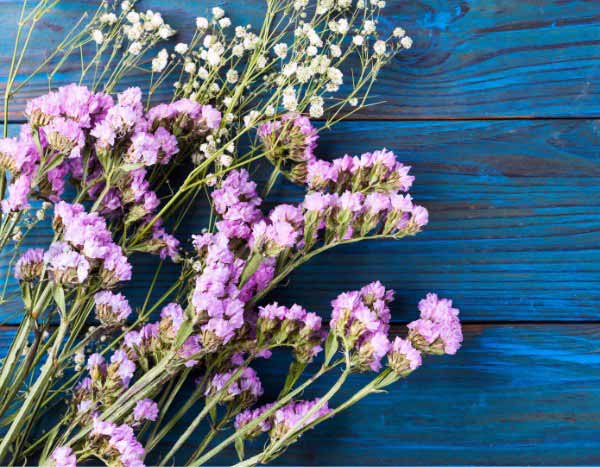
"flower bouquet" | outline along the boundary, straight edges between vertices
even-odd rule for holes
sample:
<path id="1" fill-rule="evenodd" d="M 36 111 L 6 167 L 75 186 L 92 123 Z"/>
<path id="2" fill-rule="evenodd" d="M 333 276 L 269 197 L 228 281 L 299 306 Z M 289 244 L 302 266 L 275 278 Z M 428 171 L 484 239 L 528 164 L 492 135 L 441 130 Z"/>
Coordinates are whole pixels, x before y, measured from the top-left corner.
<path id="1" fill-rule="evenodd" d="M 391 151 L 382 148 L 360 155 L 326 158 L 317 157 L 319 134 L 373 103 L 368 96 L 381 68 L 413 43 L 400 27 L 386 33 L 378 28 L 385 1 L 341 0 L 268 0 L 260 29 L 235 25 L 220 7 L 213 8 L 210 18 L 198 17 L 190 41 L 162 46 L 176 33 L 157 11 L 138 12 L 131 1 L 116 6 L 103 1 L 91 17 L 82 19 L 38 68 L 49 70 L 49 83 L 71 55 L 81 55 L 80 80 L 28 101 L 18 137 L 7 137 L 8 105 L 32 77 L 20 78 L 19 68 L 36 25 L 57 2 L 42 0 L 30 9 L 24 4 L 4 97 L 4 139 L 0 140 L 1 200 L 0 248 L 11 257 L 7 274 L 17 278 L 20 292 L 17 297 L 7 294 L 6 279 L 1 303 L 20 302 L 20 324 L 0 368 L 0 463 L 69 466 L 87 462 L 129 466 L 178 464 L 205 465 L 223 453 L 240 466 L 266 463 L 281 455 L 308 430 L 408 375 L 422 364 L 422 355 L 455 354 L 463 340 L 457 311 L 451 301 L 430 293 L 419 303 L 420 317 L 408 325 L 405 337 L 389 337 L 393 291 L 376 281 L 332 298 L 330 316 L 321 316 L 296 304 L 280 304 L 268 298 L 303 263 L 338 245 L 418 234 L 428 221 L 428 212 L 407 194 L 415 179 Z M 256 362 L 281 352 L 290 363 L 274 398 L 266 401 Z M 127 283 L 136 277 L 133 259 L 154 254 L 158 259 L 152 281 L 143 284 L 145 299 L 138 307 L 129 303 Z M 264 207 L 276 182 L 301 186 L 305 194 L 296 202 Z M 205 215 L 205 228 L 188 238 L 177 235 L 186 217 L 199 208 Z M 348 398 L 340 389 L 357 373 L 371 373 L 370 381 Z M 22 251 L 30 233 L 51 230 L 50 243 Z M 326 374 L 333 378 L 326 392 L 303 399 Z M 166 289 L 156 287 L 167 263 L 174 263 Z M 128 86 L 129 76 L 147 77 L 145 88 Z"/>

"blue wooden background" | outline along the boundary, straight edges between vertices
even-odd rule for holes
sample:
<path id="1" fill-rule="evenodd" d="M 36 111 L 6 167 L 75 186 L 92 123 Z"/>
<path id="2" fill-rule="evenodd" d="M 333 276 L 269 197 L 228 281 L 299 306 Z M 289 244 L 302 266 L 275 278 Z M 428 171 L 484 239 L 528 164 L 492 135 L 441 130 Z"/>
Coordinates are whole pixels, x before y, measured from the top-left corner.
<path id="1" fill-rule="evenodd" d="M 429 289 L 454 299 L 465 321 L 465 345 L 456 357 L 429 359 L 425 366 L 387 395 L 375 396 L 308 435 L 278 461 L 283 464 L 332 465 L 523 464 L 600 464 L 600 124 L 596 120 L 600 115 L 600 3 L 595 0 L 388 0 L 386 26 L 400 24 L 416 39 L 413 48 L 388 66 L 374 92 L 387 101 L 323 136 L 322 154 L 356 153 L 383 146 L 393 149 L 401 160 L 412 165 L 417 179 L 413 194 L 431 210 L 431 223 L 423 234 L 409 240 L 356 245 L 330 252 L 300 269 L 277 297 L 327 314 L 329 301 L 339 292 L 378 278 L 399 292 L 392 314 L 398 326 L 416 317 L 416 301 Z M 41 24 L 41 40 L 35 40 L 25 68 L 32 70 L 39 58 L 57 44 L 70 25 L 96 2 L 63 0 L 56 14 Z M 147 0 L 142 5 L 159 10 L 186 38 L 191 34 L 192 19 L 215 5 L 205 1 Z M 0 0 L 0 82 L 3 86 L 21 1 Z M 261 0 L 232 0 L 220 3 L 235 21 L 259 23 L 262 5 Z M 267 386 L 281 378 L 283 366 L 273 362 L 261 368 Z M 151 271 L 149 261 L 138 263 L 136 279 L 140 290 Z M 40 73 L 23 97 L 46 91 L 46 77 Z M 279 200 L 297 199 L 300 192 L 280 184 L 275 192 Z M 18 314 L 0 332 L 0 347 L 6 347 Z M 11 124 L 22 121 L 23 99 L 18 101 L 10 114 Z M 42 231 L 31 242 L 43 245 L 47 238 Z M 5 317 L 18 310 L 4 305 L 0 314 Z M 73 79 L 68 71 L 59 76 L 62 83 Z"/>

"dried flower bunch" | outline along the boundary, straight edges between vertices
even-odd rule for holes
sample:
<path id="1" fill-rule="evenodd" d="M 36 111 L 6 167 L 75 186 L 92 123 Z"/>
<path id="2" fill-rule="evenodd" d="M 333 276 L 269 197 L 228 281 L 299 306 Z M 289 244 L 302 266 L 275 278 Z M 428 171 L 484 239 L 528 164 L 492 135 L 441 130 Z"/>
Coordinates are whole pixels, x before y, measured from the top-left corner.
<path id="1" fill-rule="evenodd" d="M 1 194 L 0 247 L 16 252 L 10 268 L 20 286 L 23 309 L 20 326 L 0 370 L 0 462 L 68 466 L 89 462 L 128 466 L 173 463 L 200 466 L 235 448 L 241 466 L 269 462 L 284 453 L 304 432 L 418 369 L 425 355 L 455 354 L 463 341 L 458 314 L 451 301 L 430 293 L 419 304 L 420 317 L 408 325 L 404 338 L 390 336 L 392 292 L 377 281 L 333 299 L 329 316 L 268 300 L 269 293 L 301 265 L 321 253 L 342 244 L 415 235 L 428 223 L 428 212 L 408 194 L 415 177 L 388 149 L 328 159 L 319 157 L 319 133 L 370 104 L 369 92 L 382 67 L 413 42 L 400 27 L 383 35 L 378 18 L 386 2 L 357 0 L 267 0 L 262 27 L 236 26 L 220 7 L 214 7 L 210 18 L 198 17 L 191 41 L 177 43 L 171 53 L 157 44 L 176 34 L 157 11 L 138 12 L 131 1 L 115 6 L 103 1 L 91 19 L 79 22 L 60 47 L 41 63 L 54 76 L 71 54 L 79 51 L 90 60 L 81 64 L 81 84 L 66 85 L 29 101 L 18 137 L 0 139 Z M 161 259 L 141 307 L 130 305 L 127 283 L 135 278 L 133 254 L 154 254 Z M 291 363 L 277 397 L 266 401 L 256 361 L 276 354 L 291 355 Z M 303 199 L 266 209 L 263 204 L 280 177 L 305 189 Z M 11 99 L 31 78 L 17 82 L 19 64 L 30 39 L 17 44 L 5 91 L 4 122 Z M 207 227 L 190 239 L 178 238 L 178 229 L 191 208 L 208 206 Z M 55 3 L 41 0 L 29 13 L 25 6 L 19 28 L 31 30 Z M 346 380 L 357 373 L 372 373 L 371 381 L 344 401 L 338 402 Z M 154 294 L 164 260 L 177 264 L 179 272 L 159 298 Z M 52 228 L 51 242 L 24 251 L 20 246 L 36 228 Z M 302 400 L 327 373 L 335 378 L 327 392 Z M 147 88 L 127 87 L 129 75 L 143 71 L 149 76 Z M 272 171 L 261 191 L 250 174 L 259 166 Z M 157 90 L 166 88 L 175 79 L 170 102 L 154 103 Z M 182 459 L 180 449 L 191 442 L 194 450 Z M 40 225 L 51 212 L 51 226 Z M 1 300 L 9 302 L 5 285 Z M 252 439 L 264 437 L 260 448 Z"/>

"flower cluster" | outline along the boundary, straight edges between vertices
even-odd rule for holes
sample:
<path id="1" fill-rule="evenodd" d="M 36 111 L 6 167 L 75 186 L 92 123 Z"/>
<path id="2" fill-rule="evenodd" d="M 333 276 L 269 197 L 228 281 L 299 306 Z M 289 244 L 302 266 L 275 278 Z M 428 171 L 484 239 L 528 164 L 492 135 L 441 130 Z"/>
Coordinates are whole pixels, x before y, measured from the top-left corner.
<path id="1" fill-rule="evenodd" d="M 240 376 L 230 384 L 223 395 L 222 391 L 219 399 L 220 403 L 226 403 L 234 401 L 244 407 L 248 406 L 255 402 L 263 393 L 263 386 L 257 374 L 252 368 L 248 367 L 242 370 Z M 214 376 L 207 386 L 205 393 L 206 396 L 211 396 L 222 390 L 231 379 L 233 375 L 237 370 L 235 368 L 224 373 L 219 373 Z"/>
<path id="2" fill-rule="evenodd" d="M 21 256 L 15 265 L 15 269 L 14 274 L 16 279 L 20 281 L 29 282 L 39 278 L 41 276 L 43 268 L 43 264 L 44 250 L 41 248 L 27 249 Z"/>
<path id="3" fill-rule="evenodd" d="M 182 99 L 169 104 L 158 105 L 144 114 L 140 88 L 130 88 L 119 94 L 115 103 L 110 95 L 92 92 L 84 86 L 69 85 L 28 102 L 26 113 L 29 122 L 22 126 L 19 138 L 0 139 L 0 164 L 12 174 L 8 198 L 1 203 L 5 212 L 22 210 L 28 207 L 31 195 L 57 202 L 63 195 L 66 179 L 69 175 L 81 192 L 96 202 L 100 211 L 107 216 L 123 218 L 129 228 L 135 223 L 143 225 L 151 220 L 159 205 L 158 195 L 151 189 L 147 167 L 166 164 L 177 155 L 183 159 L 220 126 L 221 113 L 209 105 L 201 105 L 188 99 Z M 136 249 L 158 253 L 163 257 L 177 258 L 178 241 L 163 230 L 160 220 L 154 219 L 152 226 L 152 237 Z"/>
<path id="4" fill-rule="evenodd" d="M 131 313 L 131 308 L 126 298 L 121 294 L 116 294 L 110 291 L 102 291 L 94 294 L 94 299 L 96 310 L 96 317 L 104 326 L 116 326 L 124 323 Z"/>
<path id="5" fill-rule="evenodd" d="M 332 303 L 332 312 L 330 324 L 331 330 L 337 335 L 343 337 L 345 343 L 351 351 L 357 369 L 361 371 L 379 371 L 382 367 L 381 360 L 389 351 L 390 345 L 388 337 L 389 325 L 391 314 L 388 305 L 393 299 L 393 291 L 385 289 L 383 285 L 377 281 L 365 286 L 358 291 L 345 292 L 339 295 Z"/>
<path id="6" fill-rule="evenodd" d="M 296 183 L 305 183 L 308 165 L 316 160 L 314 152 L 317 146 L 318 134 L 316 129 L 311 123 L 308 117 L 292 113 L 282 115 L 281 119 L 264 123 L 258 129 L 257 133 L 265 148 L 265 157 L 275 165 L 287 178 Z"/>
<path id="7" fill-rule="evenodd" d="M 409 323 L 409 337 L 414 347 L 426 353 L 439 354 L 447 354 L 451 355 L 455 354 L 461 345 L 463 338 L 460 322 L 458 317 L 459 313 L 458 309 L 452 307 L 452 300 L 446 299 L 440 299 L 436 294 L 430 293 L 419 302 L 420 319 Z"/>
<path id="8" fill-rule="evenodd" d="M 56 231 L 61 233 L 62 241 L 53 242 L 44 255 L 44 260 L 54 282 L 64 285 L 72 285 L 84 283 L 88 277 L 93 278 L 97 276 L 100 280 L 100 286 L 104 288 L 111 288 L 121 281 L 127 281 L 131 279 L 131 266 L 121 248 L 112 241 L 112 236 L 106 225 L 105 219 L 96 213 L 87 213 L 81 204 L 70 204 L 63 201 L 56 204 L 53 224 Z M 97 275 L 90 276 L 92 271 L 98 271 Z"/>
<path id="9" fill-rule="evenodd" d="M 145 455 L 145 451 L 142 445 L 136 438 L 133 428 L 126 424 L 119 425 L 109 422 L 103 421 L 97 417 L 93 421 L 93 429 L 91 433 L 92 440 L 91 444 L 101 457 L 109 462 L 126 467 L 142 467 L 145 465 L 143 461 Z"/>
<path id="10" fill-rule="evenodd" d="M 283 437 L 288 433 L 302 429 L 316 420 L 327 415 L 331 411 L 326 402 L 313 413 L 309 416 L 307 416 L 309 412 L 313 410 L 317 404 L 321 404 L 318 398 L 311 401 L 294 401 L 276 411 L 273 418 L 273 427 L 270 433 L 271 438 L 275 440 Z"/>
<path id="11" fill-rule="evenodd" d="M 297 304 L 289 308 L 273 303 L 259 308 L 257 327 L 257 340 L 259 346 L 266 345 L 289 346 L 293 348 L 295 358 L 302 363 L 309 363 L 322 349 L 321 345 L 326 334 L 321 327 L 321 318 L 314 313 L 308 312 Z"/>

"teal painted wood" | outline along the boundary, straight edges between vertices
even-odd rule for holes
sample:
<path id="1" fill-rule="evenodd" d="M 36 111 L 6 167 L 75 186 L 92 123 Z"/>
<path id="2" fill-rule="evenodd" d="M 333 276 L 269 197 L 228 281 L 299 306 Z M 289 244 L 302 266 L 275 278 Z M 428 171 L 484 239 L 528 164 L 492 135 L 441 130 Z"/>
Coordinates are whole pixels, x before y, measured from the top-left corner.
<path id="1" fill-rule="evenodd" d="M 431 358 L 416 372 L 404 381 L 393 386 L 389 393 L 369 398 L 308 434 L 278 460 L 277 464 L 294 465 L 524 465 L 533 464 L 560 465 L 598 465 L 600 461 L 600 356 L 599 350 L 600 326 L 570 325 L 466 325 L 464 346 L 456 356 Z M 275 394 L 281 381 L 282 358 L 275 357 L 257 368 L 269 395 Z M 365 383 L 365 378 L 357 376 L 341 391 L 346 397 Z M 193 439 L 175 460 L 180 465 L 194 449 Z M 229 452 L 216 461 L 222 465 L 231 465 L 235 453 Z M 318 395 L 327 387 L 323 383 L 306 393 L 307 398 Z M 11 333 L 0 332 L 0 348 L 6 348 Z M 165 452 L 166 443 L 158 447 L 159 451 Z M 190 419 L 199 410 L 190 410 Z"/>
<path id="2" fill-rule="evenodd" d="M 368 118 L 421 118 L 567 116 L 600 116 L 598 71 L 600 38 L 600 15 L 595 1 L 513 0 L 424 0 L 418 1 L 390 0 L 380 27 L 388 32 L 396 25 L 402 25 L 415 38 L 414 47 L 395 61 L 383 74 L 374 94 L 388 103 L 362 116 Z M 180 32 L 182 38 L 190 37 L 194 17 L 205 12 L 216 3 L 222 5 L 235 21 L 259 25 L 264 3 L 260 0 L 199 2 L 194 0 L 146 0 L 141 6 L 159 9 Z M 61 2 L 55 15 L 41 24 L 40 33 L 35 39 L 25 68 L 31 70 L 45 53 L 57 45 L 69 26 L 75 22 L 84 11 L 89 11 L 96 2 L 70 0 Z M 0 84 L 5 79 L 8 59 L 20 7 L 21 0 L 5 0 L 0 3 L 0 13 L 4 28 L 0 45 Z M 41 75 L 18 102 L 22 108 L 24 97 L 38 94 L 47 88 L 46 76 Z M 57 77 L 60 83 L 72 82 L 74 75 L 68 70 L 78 70 L 78 59 L 73 59 L 65 73 Z M 140 81 L 138 75 L 130 80 L 131 85 Z M 20 112 L 15 109 L 10 117 L 20 117 Z"/>
<path id="3" fill-rule="evenodd" d="M 413 320 L 418 299 L 430 289 L 454 298 L 465 320 L 487 321 L 568 320 L 598 320 L 600 296 L 600 135 L 598 122 L 589 120 L 560 120 L 553 121 L 405 122 L 348 122 L 323 135 L 319 151 L 324 158 L 348 153 L 356 154 L 384 146 L 395 150 L 399 159 L 411 165 L 417 178 L 413 190 L 414 197 L 431 209 L 431 223 L 418 237 L 395 241 L 365 243 L 339 248 L 312 260 L 292 275 L 288 285 L 272 297 L 286 303 L 297 302 L 324 314 L 328 313 L 329 301 L 342 291 L 378 279 L 399 292 L 392 312 L 396 321 Z M 125 290 L 139 304 L 153 273 L 154 257 L 138 258 L 133 281 Z M 302 189 L 288 183 L 278 183 L 271 198 L 278 202 L 299 201 Z M 200 207 L 183 227 L 179 237 L 185 239 L 205 226 Z M 165 290 L 171 283 L 176 268 L 168 267 L 159 279 L 159 290 Z M 30 246 L 40 246 L 48 241 L 48 230 L 39 232 L 28 241 Z M 5 305 L 1 308 L 2 316 L 18 311 L 18 307 Z M 19 322 L 18 314 L 10 322 Z"/>

